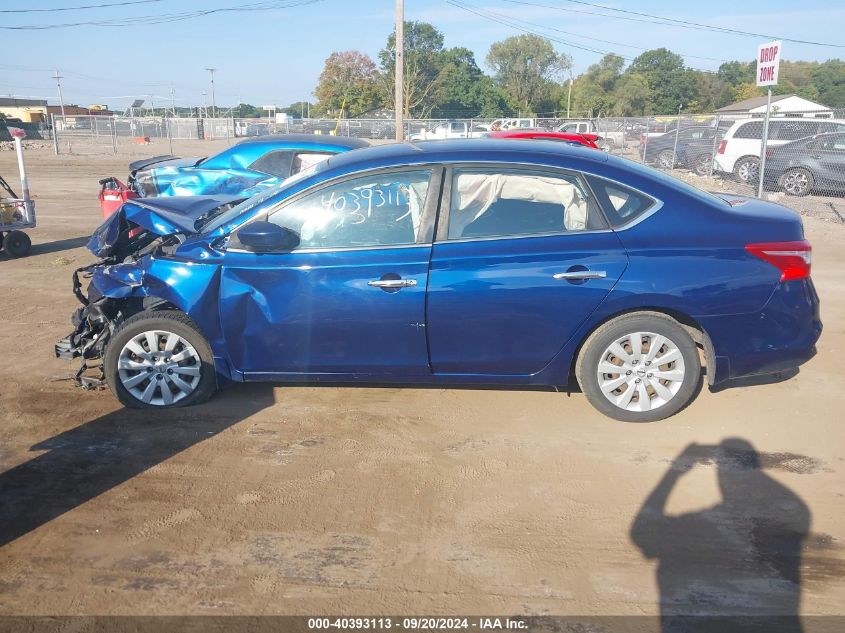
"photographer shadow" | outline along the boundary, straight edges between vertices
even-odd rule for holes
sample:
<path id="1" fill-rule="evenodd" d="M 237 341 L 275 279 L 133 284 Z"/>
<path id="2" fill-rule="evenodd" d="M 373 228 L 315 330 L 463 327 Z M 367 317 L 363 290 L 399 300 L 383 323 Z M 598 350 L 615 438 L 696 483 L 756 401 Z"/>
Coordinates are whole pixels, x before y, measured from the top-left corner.
<path id="1" fill-rule="evenodd" d="M 663 633 L 706 631 L 756 631 L 800 633 L 801 563 L 802 544 L 809 531 L 811 513 L 800 497 L 764 473 L 757 453 L 752 444 L 742 439 L 732 438 L 710 447 L 691 444 L 675 459 L 667 472 L 643 504 L 631 527 L 630 536 L 646 558 L 658 560 L 657 581 L 660 594 L 661 625 Z M 672 516 L 666 513 L 666 504 L 673 489 L 683 475 L 701 463 L 716 466 L 722 502 L 705 510 Z"/>

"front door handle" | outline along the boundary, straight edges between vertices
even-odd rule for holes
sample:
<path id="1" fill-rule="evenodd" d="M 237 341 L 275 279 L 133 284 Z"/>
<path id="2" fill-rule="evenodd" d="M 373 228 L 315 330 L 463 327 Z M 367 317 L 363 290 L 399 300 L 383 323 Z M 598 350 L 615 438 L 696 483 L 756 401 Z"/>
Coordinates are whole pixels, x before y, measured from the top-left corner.
<path id="1" fill-rule="evenodd" d="M 571 271 L 553 274 L 554 279 L 574 280 L 595 279 L 606 278 L 607 274 L 606 271 L 602 271 L 596 270 L 597 271 L 585 270 L 578 270 L 574 271 Z"/>
<path id="2" fill-rule="evenodd" d="M 417 285 L 417 281 L 413 279 L 380 279 L 380 280 L 367 281 L 368 286 L 376 287 L 386 289 L 398 289 L 406 287 L 412 287 Z"/>

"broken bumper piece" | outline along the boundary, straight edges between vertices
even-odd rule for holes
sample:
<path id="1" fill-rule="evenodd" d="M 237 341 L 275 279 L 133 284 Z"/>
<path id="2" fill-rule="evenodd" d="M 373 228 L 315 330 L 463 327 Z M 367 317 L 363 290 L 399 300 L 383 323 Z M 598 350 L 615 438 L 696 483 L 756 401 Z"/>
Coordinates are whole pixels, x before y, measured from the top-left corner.
<path id="1" fill-rule="evenodd" d="M 55 344 L 54 349 L 56 357 L 64 359 L 82 358 L 82 364 L 75 376 L 77 384 L 86 388 L 95 388 L 104 384 L 104 377 L 100 360 L 104 353 L 105 347 L 116 327 L 123 321 L 123 316 L 112 299 L 101 297 L 93 301 L 81 293 L 78 272 L 91 270 L 92 266 L 77 270 L 73 276 L 74 292 L 83 305 L 74 312 L 71 318 L 74 330 Z M 83 375 L 90 369 L 98 369 L 98 375 L 94 377 Z"/>

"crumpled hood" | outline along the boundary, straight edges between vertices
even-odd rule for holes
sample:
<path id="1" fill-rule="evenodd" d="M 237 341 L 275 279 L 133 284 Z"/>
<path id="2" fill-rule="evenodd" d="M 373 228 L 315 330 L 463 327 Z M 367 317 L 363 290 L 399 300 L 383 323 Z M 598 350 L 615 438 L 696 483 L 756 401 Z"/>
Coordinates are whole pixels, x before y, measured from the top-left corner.
<path id="1" fill-rule="evenodd" d="M 152 165 L 174 167 L 193 166 L 203 159 L 202 157 L 177 157 L 170 155 L 162 155 L 154 157 L 131 162 L 129 166 L 130 175 L 134 175 L 136 172 Z"/>
<path id="2" fill-rule="evenodd" d="M 165 236 L 178 234 L 187 235 L 196 233 L 196 221 L 222 205 L 242 201 L 244 196 L 218 195 L 210 196 L 152 198 L 138 198 L 127 201 L 95 230 L 87 245 L 88 250 L 98 257 L 104 258 L 113 256 L 132 240 L 132 230 L 136 225 L 157 236 Z"/>

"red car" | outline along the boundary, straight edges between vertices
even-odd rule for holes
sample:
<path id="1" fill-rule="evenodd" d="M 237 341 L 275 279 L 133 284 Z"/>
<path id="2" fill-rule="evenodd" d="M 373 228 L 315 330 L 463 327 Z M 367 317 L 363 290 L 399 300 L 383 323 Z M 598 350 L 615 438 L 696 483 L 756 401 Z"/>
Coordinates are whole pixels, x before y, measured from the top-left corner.
<path id="1" fill-rule="evenodd" d="M 575 145 L 582 145 L 594 149 L 600 149 L 596 142 L 600 138 L 598 135 L 586 133 L 582 134 L 540 130 L 514 129 L 516 130 L 507 130 L 490 132 L 487 136 L 491 138 L 514 139 L 531 139 L 560 141 Z"/>

